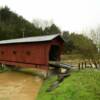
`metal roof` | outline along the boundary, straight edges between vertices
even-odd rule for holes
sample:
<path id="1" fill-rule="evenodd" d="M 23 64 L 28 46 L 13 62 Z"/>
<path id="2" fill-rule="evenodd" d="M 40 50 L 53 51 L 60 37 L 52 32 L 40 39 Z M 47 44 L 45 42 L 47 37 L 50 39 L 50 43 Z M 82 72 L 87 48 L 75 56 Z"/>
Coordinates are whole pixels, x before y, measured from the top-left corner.
<path id="1" fill-rule="evenodd" d="M 61 35 L 59 34 L 55 34 L 51 35 L 39 36 L 30 37 L 22 38 L 15 39 L 5 40 L 0 41 L 0 44 L 6 44 L 19 43 L 26 43 L 33 42 L 37 42 L 50 41 L 59 36 Z"/>

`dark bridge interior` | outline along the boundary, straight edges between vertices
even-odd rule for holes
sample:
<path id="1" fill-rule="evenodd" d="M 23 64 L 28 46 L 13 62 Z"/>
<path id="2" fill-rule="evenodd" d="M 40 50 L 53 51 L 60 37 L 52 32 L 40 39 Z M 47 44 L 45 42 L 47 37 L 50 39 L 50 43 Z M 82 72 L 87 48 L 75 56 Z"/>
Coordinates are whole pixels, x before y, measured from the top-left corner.
<path id="1" fill-rule="evenodd" d="M 49 53 L 49 61 L 57 61 L 59 58 L 59 54 L 60 50 L 59 46 L 55 45 L 52 45 Z"/>

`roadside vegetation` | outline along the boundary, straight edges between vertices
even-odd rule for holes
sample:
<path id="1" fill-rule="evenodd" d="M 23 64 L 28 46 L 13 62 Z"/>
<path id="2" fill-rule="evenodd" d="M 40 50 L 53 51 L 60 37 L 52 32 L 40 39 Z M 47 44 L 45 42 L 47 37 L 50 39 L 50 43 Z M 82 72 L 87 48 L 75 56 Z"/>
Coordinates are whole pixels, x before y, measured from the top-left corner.
<path id="1" fill-rule="evenodd" d="M 44 83 L 42 87 L 41 88 L 41 89 L 37 98 L 37 100 L 100 100 L 100 80 L 99 82 L 100 78 L 100 70 L 94 69 L 85 69 L 80 71 L 74 72 L 72 72 L 71 76 L 67 78 L 65 78 L 65 79 L 59 86 L 59 87 L 54 90 L 50 92 L 47 92 L 47 90 L 52 83 L 56 80 L 56 77 L 52 77 L 44 81 Z"/>

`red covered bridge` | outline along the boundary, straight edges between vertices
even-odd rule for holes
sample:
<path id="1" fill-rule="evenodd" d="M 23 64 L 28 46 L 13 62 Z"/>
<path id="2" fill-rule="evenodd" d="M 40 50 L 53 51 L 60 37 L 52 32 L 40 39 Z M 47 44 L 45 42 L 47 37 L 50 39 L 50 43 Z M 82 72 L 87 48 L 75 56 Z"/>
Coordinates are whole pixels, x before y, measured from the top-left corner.
<path id="1" fill-rule="evenodd" d="M 23 38 L 7 40 L 0 41 L 0 62 L 1 64 L 10 65 L 14 65 L 20 67 L 34 67 L 47 70 L 48 68 L 48 62 L 51 61 L 59 61 L 60 59 L 61 52 L 64 40 L 63 42 L 63 40 L 60 35 L 61 34 L 55 34 L 53 35 L 39 36 Z"/>

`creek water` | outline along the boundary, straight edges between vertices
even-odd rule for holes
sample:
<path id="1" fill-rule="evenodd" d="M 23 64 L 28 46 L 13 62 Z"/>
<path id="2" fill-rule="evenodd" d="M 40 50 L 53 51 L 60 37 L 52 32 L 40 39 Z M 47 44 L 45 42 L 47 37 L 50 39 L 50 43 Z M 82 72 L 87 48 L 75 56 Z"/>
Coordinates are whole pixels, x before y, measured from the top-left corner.
<path id="1" fill-rule="evenodd" d="M 3 72 L 5 73 L 0 73 L 0 100 L 36 100 L 36 97 L 42 84 L 42 78 L 41 80 L 38 76 L 34 76 L 30 75 L 17 72 Z"/>

